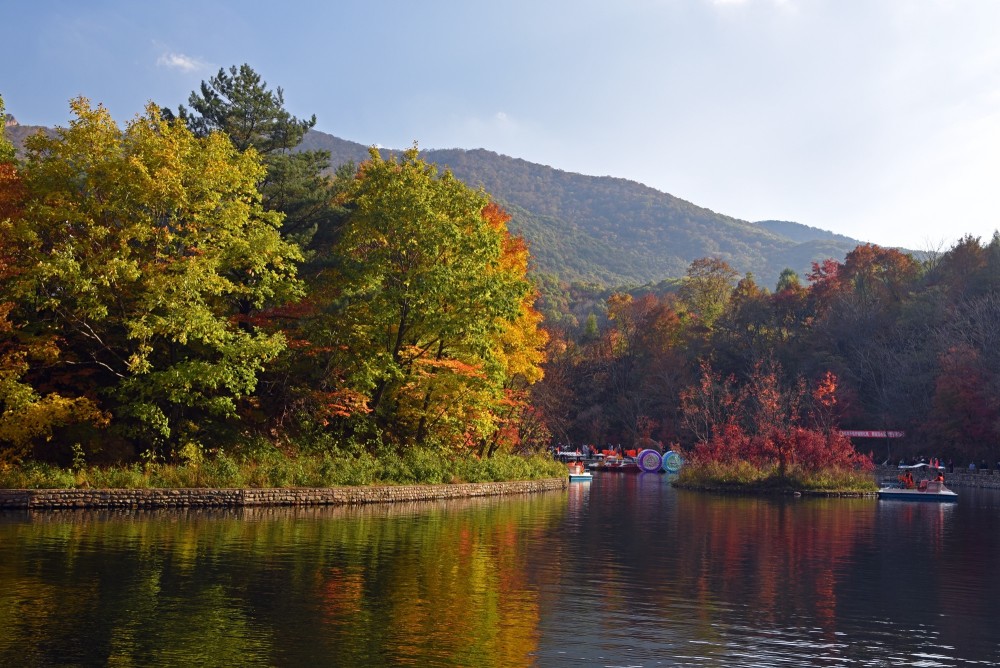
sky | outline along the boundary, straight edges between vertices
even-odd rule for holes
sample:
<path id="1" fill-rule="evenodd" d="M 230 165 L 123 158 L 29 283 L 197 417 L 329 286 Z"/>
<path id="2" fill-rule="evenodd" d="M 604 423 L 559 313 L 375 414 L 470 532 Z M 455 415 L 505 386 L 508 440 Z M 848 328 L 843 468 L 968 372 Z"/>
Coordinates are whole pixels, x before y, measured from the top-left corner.
<path id="1" fill-rule="evenodd" d="M 998 0 L 445 0 L 238 1 L 3 0 L 5 56 L 0 60 L 0 92 L 8 109 L 23 125 L 67 125 L 70 99 L 81 95 L 103 105 L 124 124 L 150 101 L 175 109 L 221 68 L 248 63 L 273 88 L 283 88 L 287 110 L 300 117 L 317 116 L 316 129 L 363 144 L 394 148 L 482 148 L 567 171 L 631 179 L 720 213 L 746 220 L 785 219 L 886 246 L 943 252 L 966 234 L 988 241 L 1000 224 L 1000 8 Z"/>

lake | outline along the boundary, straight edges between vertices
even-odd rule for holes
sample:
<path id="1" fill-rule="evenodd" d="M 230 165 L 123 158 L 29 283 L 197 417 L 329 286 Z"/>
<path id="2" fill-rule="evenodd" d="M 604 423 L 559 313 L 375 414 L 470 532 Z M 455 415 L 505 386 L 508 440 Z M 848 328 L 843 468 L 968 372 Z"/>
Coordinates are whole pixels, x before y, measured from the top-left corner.
<path id="1" fill-rule="evenodd" d="M 858 499 L 727 497 L 675 490 L 662 475 L 597 474 L 591 483 L 573 483 L 568 490 L 516 497 L 344 508 L 149 511 L 0 512 L 0 665 L 437 666 L 1000 666 L 1000 492 L 959 488 L 959 503 L 944 505 Z"/>

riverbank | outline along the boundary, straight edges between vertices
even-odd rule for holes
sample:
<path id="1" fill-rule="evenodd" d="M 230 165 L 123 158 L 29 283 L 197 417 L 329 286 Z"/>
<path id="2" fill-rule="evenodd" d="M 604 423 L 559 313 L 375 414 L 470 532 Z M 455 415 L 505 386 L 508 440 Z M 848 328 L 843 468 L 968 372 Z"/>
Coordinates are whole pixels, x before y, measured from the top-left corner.
<path id="1" fill-rule="evenodd" d="M 386 485 L 353 487 L 212 489 L 207 488 L 152 489 L 0 489 L 0 509 L 39 509 L 166 508 L 355 505 L 420 501 L 474 497 L 515 495 L 562 489 L 568 485 L 568 479 L 564 477 L 538 480 L 427 485 Z"/>

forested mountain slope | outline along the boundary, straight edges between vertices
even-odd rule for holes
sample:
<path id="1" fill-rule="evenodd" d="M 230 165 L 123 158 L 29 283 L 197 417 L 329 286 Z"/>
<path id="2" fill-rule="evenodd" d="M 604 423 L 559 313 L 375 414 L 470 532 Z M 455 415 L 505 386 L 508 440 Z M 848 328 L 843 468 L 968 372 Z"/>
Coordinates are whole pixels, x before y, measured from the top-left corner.
<path id="1" fill-rule="evenodd" d="M 742 273 L 752 272 L 762 284 L 772 286 L 781 270 L 789 266 L 804 276 L 813 262 L 829 258 L 841 259 L 860 242 L 833 233 L 790 222 L 768 221 L 756 224 L 723 215 L 633 181 L 617 178 L 580 175 L 482 150 L 445 149 L 425 151 L 428 160 L 451 169 L 455 175 L 470 185 L 483 187 L 512 214 L 511 229 L 525 237 L 531 246 L 535 270 L 556 276 L 562 281 L 617 285 L 654 283 L 667 278 L 683 276 L 692 259 L 708 256 L 720 257 Z M 301 148 L 330 150 L 333 166 L 367 158 L 367 147 L 316 131 L 309 131 Z"/>

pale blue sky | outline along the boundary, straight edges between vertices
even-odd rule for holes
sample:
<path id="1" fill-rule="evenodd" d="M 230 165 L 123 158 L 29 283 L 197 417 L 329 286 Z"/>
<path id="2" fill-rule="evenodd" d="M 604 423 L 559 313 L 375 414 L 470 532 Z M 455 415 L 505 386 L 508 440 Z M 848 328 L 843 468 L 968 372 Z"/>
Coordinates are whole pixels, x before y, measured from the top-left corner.
<path id="1" fill-rule="evenodd" d="M 988 0 L 513 0 L 507 2 L 348 0 L 337 2 L 166 2 L 5 0 L 0 89 L 9 110 L 24 124 L 66 124 L 69 99 L 80 94 L 105 105 L 122 122 L 140 112 L 148 99 L 174 108 L 219 68 L 247 62 L 272 86 L 284 88 L 287 107 L 298 116 L 318 115 L 317 129 L 361 143 L 402 149 L 417 141 L 422 148 L 484 148 L 569 171 L 633 179 L 721 213 L 748 220 L 775 218 L 804 223 L 877 243 L 921 250 L 945 249 L 965 233 L 988 239 L 1000 224 L 1000 1 Z"/>

